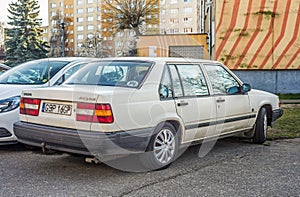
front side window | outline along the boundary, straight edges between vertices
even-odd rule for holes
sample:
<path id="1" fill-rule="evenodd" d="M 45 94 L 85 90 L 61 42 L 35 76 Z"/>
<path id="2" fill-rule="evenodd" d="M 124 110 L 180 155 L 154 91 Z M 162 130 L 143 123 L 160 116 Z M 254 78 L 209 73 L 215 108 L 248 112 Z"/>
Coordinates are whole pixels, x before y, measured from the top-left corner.
<path id="1" fill-rule="evenodd" d="M 69 78 L 65 83 L 69 85 L 73 84 L 80 85 L 91 85 L 108 86 L 131 87 L 136 88 L 140 86 L 143 80 L 149 71 L 152 64 L 151 62 L 139 61 L 103 61 L 99 62 L 94 62 L 87 65 L 82 69 L 78 72 Z"/>
<path id="2" fill-rule="evenodd" d="M 177 66 L 180 76 L 181 79 L 184 92 L 184 96 L 204 96 L 209 94 L 207 85 L 205 79 L 199 66 L 200 65 L 188 64 L 186 65 L 177 65 Z"/>
<path id="3" fill-rule="evenodd" d="M 221 66 L 219 65 L 205 65 L 205 68 L 209 77 L 210 82 L 211 82 L 214 94 L 221 94 L 226 95 L 224 94 L 229 94 L 229 89 L 233 87 L 238 87 L 240 86 L 236 79 L 226 70 Z"/>

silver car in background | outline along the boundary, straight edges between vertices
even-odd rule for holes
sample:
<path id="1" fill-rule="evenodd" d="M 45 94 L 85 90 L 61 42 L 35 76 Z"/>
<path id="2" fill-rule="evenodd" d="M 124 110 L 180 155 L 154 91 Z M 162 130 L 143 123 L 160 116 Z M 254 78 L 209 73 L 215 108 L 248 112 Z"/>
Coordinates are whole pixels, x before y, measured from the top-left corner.
<path id="1" fill-rule="evenodd" d="M 16 143 L 17 141 L 13 131 L 13 124 L 19 120 L 19 108 L 21 91 L 24 89 L 42 87 L 46 87 L 55 85 L 59 85 L 75 72 L 82 66 L 92 60 L 87 58 L 47 58 L 43 59 L 37 60 L 27 62 L 14 67 L 10 69 L 4 73 L 0 76 L 0 143 L 1 145 L 5 144 Z"/>

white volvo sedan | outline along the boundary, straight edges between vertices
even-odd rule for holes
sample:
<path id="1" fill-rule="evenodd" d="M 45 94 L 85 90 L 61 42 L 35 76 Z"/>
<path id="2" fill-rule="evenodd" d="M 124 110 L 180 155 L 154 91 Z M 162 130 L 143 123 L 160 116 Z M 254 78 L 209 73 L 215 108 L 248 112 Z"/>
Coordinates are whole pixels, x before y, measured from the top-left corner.
<path id="1" fill-rule="evenodd" d="M 254 143 L 263 143 L 266 139 L 267 128 L 284 113 L 280 108 L 278 96 L 269 93 L 252 89 L 249 85 L 242 82 L 229 70 L 219 62 L 194 59 L 168 58 L 127 58 L 103 59 L 92 62 L 77 72 L 61 86 L 26 90 L 22 92 L 20 108 L 20 122 L 14 124 L 14 131 L 19 141 L 25 144 L 65 152 L 93 156 L 139 153 L 141 163 L 150 169 L 158 169 L 168 166 L 178 155 L 184 145 L 205 140 L 214 140 L 227 136 L 242 134 L 252 139 Z"/>

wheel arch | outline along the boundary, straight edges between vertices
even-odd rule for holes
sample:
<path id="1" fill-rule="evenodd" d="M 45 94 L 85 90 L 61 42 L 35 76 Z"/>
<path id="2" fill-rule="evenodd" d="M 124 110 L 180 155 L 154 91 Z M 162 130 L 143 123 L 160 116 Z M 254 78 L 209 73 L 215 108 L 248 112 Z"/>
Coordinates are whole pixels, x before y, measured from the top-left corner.
<path id="1" fill-rule="evenodd" d="M 162 127 L 165 123 L 169 123 L 170 124 L 174 127 L 176 134 L 180 134 L 178 135 L 179 139 L 180 144 L 181 143 L 183 138 L 183 129 L 184 129 L 183 125 L 180 120 L 171 119 L 168 119 L 164 120 L 158 123 L 153 131 L 153 133 L 151 135 L 150 140 L 154 134 L 155 136 L 155 132 L 157 128 Z M 146 149 L 148 152 L 149 150 L 149 143 Z"/>
<path id="2" fill-rule="evenodd" d="M 271 104 L 265 104 L 259 108 L 261 109 L 257 112 L 260 113 L 258 112 L 263 108 L 265 108 L 267 112 L 267 120 L 268 126 L 271 126 L 272 118 L 272 108 Z"/>

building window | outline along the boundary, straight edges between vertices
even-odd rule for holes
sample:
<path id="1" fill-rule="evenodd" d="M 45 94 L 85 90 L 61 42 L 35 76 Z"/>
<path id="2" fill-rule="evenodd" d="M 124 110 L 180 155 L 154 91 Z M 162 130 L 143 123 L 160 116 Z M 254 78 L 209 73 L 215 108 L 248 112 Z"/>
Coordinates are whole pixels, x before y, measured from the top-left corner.
<path id="1" fill-rule="evenodd" d="M 54 3 L 51 3 L 50 6 L 52 8 L 56 8 L 58 6 Z"/>
<path id="2" fill-rule="evenodd" d="M 81 34 L 79 34 L 78 36 L 77 34 L 77 39 L 80 40 L 81 40 L 85 37 Z"/>
<path id="3" fill-rule="evenodd" d="M 78 17 L 77 20 L 77 22 L 83 22 L 83 18 L 82 17 Z"/>
<path id="4" fill-rule="evenodd" d="M 56 12 L 51 12 L 50 15 L 52 16 L 56 16 Z"/>
<path id="5" fill-rule="evenodd" d="M 93 12 L 93 8 L 91 7 L 89 8 L 87 8 L 87 12 L 89 13 Z"/>
<path id="6" fill-rule="evenodd" d="M 185 7 L 183 11 L 185 12 L 183 13 L 191 13 L 192 11 L 192 7 Z"/>
<path id="7" fill-rule="evenodd" d="M 183 22 L 191 22 L 192 20 L 192 18 L 190 17 L 184 17 L 183 20 Z"/>
<path id="8" fill-rule="evenodd" d="M 93 0 L 87 0 L 88 5 L 89 4 L 93 3 Z"/>
<path id="9" fill-rule="evenodd" d="M 179 2 L 179 0 L 170 0 L 170 4 L 175 4 Z"/>
<path id="10" fill-rule="evenodd" d="M 84 27 L 82 26 L 78 26 L 77 29 L 79 31 L 83 31 L 84 29 Z"/>
<path id="11" fill-rule="evenodd" d="M 179 33 L 179 29 L 177 28 L 172 28 L 174 29 L 170 29 L 170 33 L 172 34 L 173 33 Z"/>
<path id="12" fill-rule="evenodd" d="M 77 9 L 77 13 L 79 14 L 83 13 L 83 9 Z"/>
<path id="13" fill-rule="evenodd" d="M 193 1 L 191 0 L 184 0 L 184 3 L 191 2 Z"/>
<path id="14" fill-rule="evenodd" d="M 170 10 L 170 13 L 173 14 L 178 14 L 179 10 L 179 8 L 174 8 Z"/>
<path id="15" fill-rule="evenodd" d="M 94 26 L 92 25 L 88 25 L 87 28 L 89 30 L 93 30 L 94 28 Z"/>
<path id="16" fill-rule="evenodd" d="M 83 4 L 83 0 L 77 0 L 77 5 L 79 5 Z"/>
<path id="17" fill-rule="evenodd" d="M 123 42 L 119 41 L 120 42 L 116 42 L 116 46 L 120 47 L 123 46 Z"/>
<path id="18" fill-rule="evenodd" d="M 179 23 L 179 19 L 177 18 L 170 18 L 170 24 L 178 24 Z"/>
<path id="19" fill-rule="evenodd" d="M 89 16 L 88 18 L 87 16 L 87 21 L 93 21 L 93 17 Z"/>
<path id="20" fill-rule="evenodd" d="M 192 32 L 192 28 L 190 27 L 186 27 L 188 28 L 184 28 L 184 33 L 191 33 Z"/>

